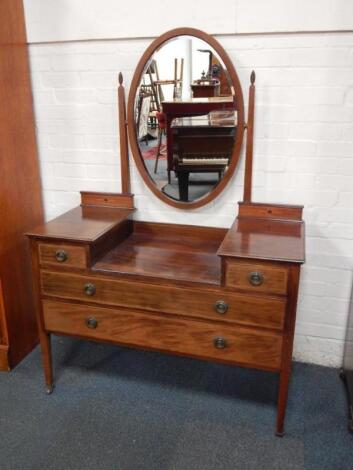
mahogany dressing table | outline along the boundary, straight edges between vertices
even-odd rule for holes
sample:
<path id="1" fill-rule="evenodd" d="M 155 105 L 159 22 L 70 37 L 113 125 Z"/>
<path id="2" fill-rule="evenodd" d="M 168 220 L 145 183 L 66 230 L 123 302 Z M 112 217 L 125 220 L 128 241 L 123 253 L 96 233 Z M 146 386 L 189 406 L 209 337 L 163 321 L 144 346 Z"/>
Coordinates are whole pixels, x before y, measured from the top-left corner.
<path id="1" fill-rule="evenodd" d="M 198 30 L 182 28 L 167 33 L 154 41 L 141 59 L 132 82 L 129 96 L 127 120 L 121 73 L 118 88 L 122 190 L 120 194 L 82 192 L 80 206 L 37 228 L 28 234 L 31 243 L 34 285 L 37 303 L 37 314 L 47 393 L 53 391 L 53 379 L 50 340 L 51 334 L 64 335 L 180 355 L 217 362 L 278 372 L 280 376 L 276 433 L 282 436 L 290 375 L 300 268 L 304 260 L 304 226 L 301 207 L 251 202 L 253 122 L 254 118 L 255 74 L 251 78 L 248 121 L 245 125 L 242 92 L 233 66 L 224 50 L 213 38 Z M 231 77 L 235 95 L 231 97 L 238 118 L 232 158 L 225 174 L 204 197 L 188 202 L 170 198 L 159 190 L 141 156 L 140 144 L 137 139 L 135 106 L 142 74 L 155 50 L 168 41 L 184 36 L 197 38 L 207 42 L 208 47 L 212 47 Z M 238 162 L 244 129 L 247 131 L 244 201 L 239 204 L 239 213 L 230 229 L 223 228 L 143 222 L 134 220 L 134 198 L 130 191 L 127 130 L 136 165 L 152 192 L 163 201 L 182 210 L 200 207 L 218 195 L 232 176 Z M 164 172 L 166 176 L 169 169 L 165 160 Z"/>

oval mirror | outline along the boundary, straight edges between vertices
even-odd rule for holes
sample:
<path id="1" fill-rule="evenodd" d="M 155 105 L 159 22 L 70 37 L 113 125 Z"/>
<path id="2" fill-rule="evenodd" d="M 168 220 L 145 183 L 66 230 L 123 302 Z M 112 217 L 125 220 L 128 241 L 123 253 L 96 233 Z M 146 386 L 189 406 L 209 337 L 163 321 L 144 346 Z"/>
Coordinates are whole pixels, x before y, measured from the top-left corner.
<path id="1" fill-rule="evenodd" d="M 131 84 L 128 103 L 128 123 L 130 142 L 135 162 L 146 184 L 163 201 L 173 206 L 181 208 L 196 208 L 208 203 L 220 193 L 231 177 L 238 163 L 243 135 L 244 109 L 242 92 L 238 77 L 228 56 L 220 44 L 212 37 L 201 31 L 189 28 L 180 28 L 166 33 L 154 41 L 145 52 L 138 65 Z"/>

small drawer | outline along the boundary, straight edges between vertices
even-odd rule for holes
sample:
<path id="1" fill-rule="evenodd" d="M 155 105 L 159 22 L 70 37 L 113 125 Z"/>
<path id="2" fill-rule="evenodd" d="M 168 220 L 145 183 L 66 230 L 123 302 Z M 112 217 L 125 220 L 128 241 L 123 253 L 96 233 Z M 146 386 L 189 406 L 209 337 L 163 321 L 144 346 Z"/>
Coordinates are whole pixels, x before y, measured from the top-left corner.
<path id="1" fill-rule="evenodd" d="M 193 288 L 183 288 L 150 284 L 134 281 L 127 281 L 60 272 L 42 271 L 41 276 L 42 293 L 47 296 L 76 300 L 88 303 L 125 307 L 179 315 L 253 326 L 282 330 L 284 322 L 286 299 L 270 298 L 246 294 L 228 292 L 222 289 L 212 290 Z"/>
<path id="2" fill-rule="evenodd" d="M 77 336 L 89 339 L 104 340 L 124 345 L 167 352 L 228 363 L 267 368 L 273 370 L 279 370 L 281 363 L 282 336 L 279 334 L 259 331 L 242 327 L 232 327 L 226 324 L 180 318 L 173 318 L 168 316 L 128 310 L 96 307 L 83 304 L 73 304 L 57 301 L 43 300 L 44 325 L 47 331 Z"/>
<path id="3" fill-rule="evenodd" d="M 230 260 L 226 260 L 225 283 L 227 287 L 234 287 L 255 292 L 259 292 L 273 294 L 286 295 L 287 291 L 288 272 L 287 268 L 277 265 L 261 263 L 250 263 L 237 260 Z"/>
<path id="4" fill-rule="evenodd" d="M 47 264 L 60 266 L 81 268 L 85 268 L 87 265 L 87 260 L 85 247 L 76 245 L 61 244 L 39 243 L 39 258 L 40 264 Z"/>

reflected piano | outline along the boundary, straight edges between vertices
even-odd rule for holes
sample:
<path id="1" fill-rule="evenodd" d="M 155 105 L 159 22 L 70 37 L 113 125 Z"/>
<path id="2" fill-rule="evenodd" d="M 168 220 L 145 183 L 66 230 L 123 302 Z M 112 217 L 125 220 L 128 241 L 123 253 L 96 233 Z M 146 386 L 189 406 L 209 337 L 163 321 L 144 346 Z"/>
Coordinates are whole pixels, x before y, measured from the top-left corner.
<path id="1" fill-rule="evenodd" d="M 173 168 L 178 179 L 179 195 L 181 201 L 188 201 L 189 193 L 189 179 L 190 173 L 215 173 L 218 177 L 213 184 L 217 184 L 227 169 L 233 150 L 236 134 L 237 121 L 236 118 L 236 112 L 228 110 L 215 110 L 206 115 L 191 117 L 185 117 L 177 118 L 172 121 L 171 128 L 173 136 Z"/>

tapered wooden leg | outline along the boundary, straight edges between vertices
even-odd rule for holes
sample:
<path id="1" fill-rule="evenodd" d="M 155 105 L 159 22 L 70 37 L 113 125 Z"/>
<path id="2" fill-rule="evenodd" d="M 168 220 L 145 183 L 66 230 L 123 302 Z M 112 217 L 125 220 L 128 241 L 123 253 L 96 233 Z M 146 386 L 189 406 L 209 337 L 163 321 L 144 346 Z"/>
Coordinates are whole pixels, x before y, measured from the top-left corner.
<path id="1" fill-rule="evenodd" d="M 39 272 L 40 274 L 38 255 L 38 241 L 31 239 L 30 244 L 32 260 L 33 280 L 33 285 L 34 297 L 37 320 L 39 337 L 42 355 L 46 387 L 46 391 L 49 395 L 53 390 L 52 358 L 51 355 L 51 345 L 50 334 L 45 331 L 40 293 L 40 287 Z"/>
<path id="2" fill-rule="evenodd" d="M 276 435 L 280 437 L 284 437 L 284 422 L 287 403 L 289 383 L 290 379 L 291 371 L 290 366 L 287 370 L 283 370 L 280 374 L 280 378 L 278 398 L 277 412 Z"/>
<path id="3" fill-rule="evenodd" d="M 276 431 L 276 435 L 283 438 L 284 432 L 284 422 L 286 410 L 289 384 L 291 375 L 292 359 L 293 342 L 295 327 L 296 310 L 298 293 L 300 266 L 292 266 L 289 268 L 288 287 L 288 292 L 287 307 L 283 339 L 282 354 L 282 362 L 280 375 L 278 401 Z"/>
<path id="4" fill-rule="evenodd" d="M 40 341 L 44 371 L 46 387 L 47 394 L 52 394 L 54 386 L 53 381 L 52 359 L 51 348 L 51 341 L 50 334 L 44 332 L 40 332 Z"/>

